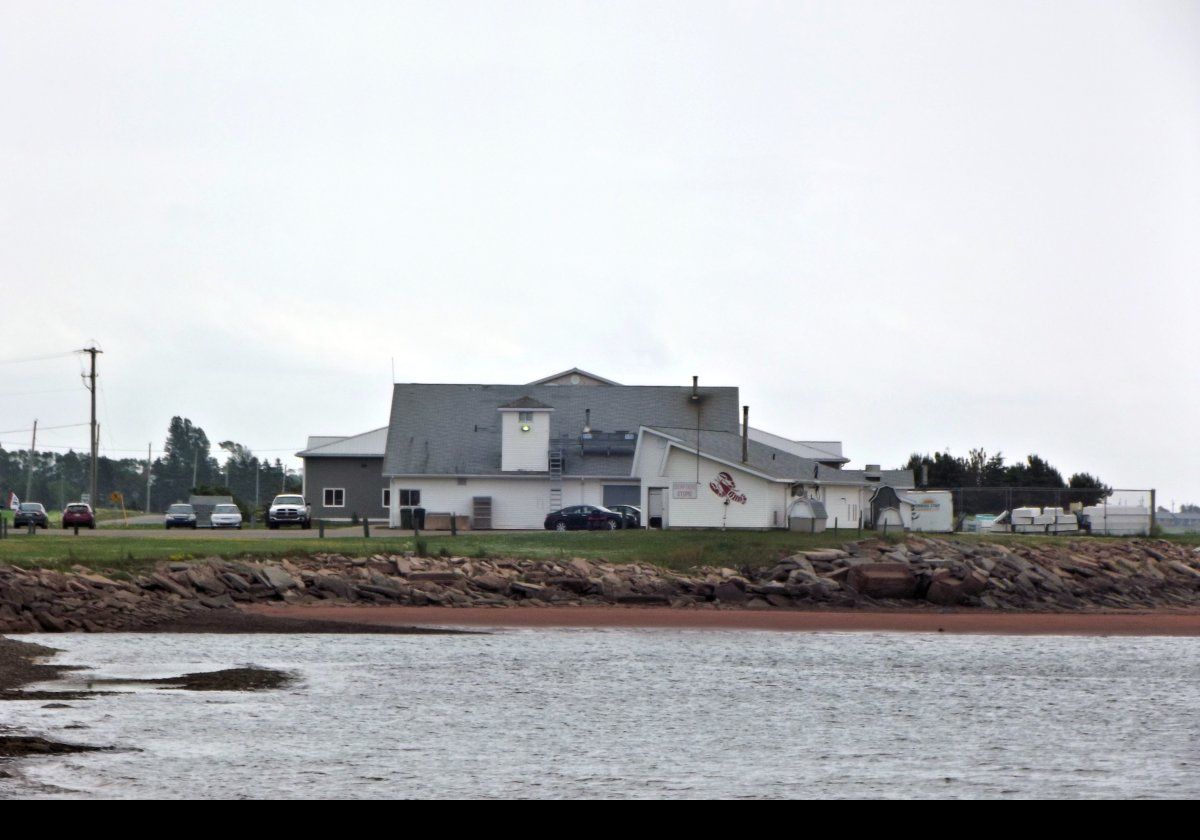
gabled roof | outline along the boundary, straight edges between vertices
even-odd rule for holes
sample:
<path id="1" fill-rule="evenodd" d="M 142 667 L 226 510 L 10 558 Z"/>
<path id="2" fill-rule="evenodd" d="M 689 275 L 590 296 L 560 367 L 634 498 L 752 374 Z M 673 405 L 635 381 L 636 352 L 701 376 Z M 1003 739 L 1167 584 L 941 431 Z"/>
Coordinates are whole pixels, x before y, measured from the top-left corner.
<path id="1" fill-rule="evenodd" d="M 873 485 L 883 484 L 896 488 L 912 488 L 914 484 L 912 472 L 906 470 L 882 471 L 880 482 L 867 482 L 866 471 L 841 469 L 829 466 L 815 459 L 803 458 L 784 450 L 773 447 L 751 438 L 748 442 L 748 461 L 742 462 L 742 439 L 740 433 L 700 430 L 698 447 L 696 429 L 666 429 L 648 426 L 648 430 L 677 441 L 690 450 L 736 466 L 740 466 L 779 481 L 855 485 Z"/>
<path id="2" fill-rule="evenodd" d="M 700 387 L 698 401 L 692 399 L 691 386 L 642 386 L 568 387 L 552 385 L 504 385 L 402 384 L 395 384 L 383 471 L 384 476 L 451 475 L 501 475 L 501 422 L 496 407 L 526 397 L 555 407 L 549 415 L 551 441 L 563 437 L 573 442 L 564 449 L 564 476 L 628 476 L 632 473 L 633 448 L 584 455 L 579 440 L 586 423 L 596 432 L 629 432 L 635 435 L 642 425 L 695 428 L 699 416 L 704 428 L 715 428 L 735 432 L 738 426 L 738 389 L 734 387 Z"/>
<path id="3" fill-rule="evenodd" d="M 528 396 L 524 396 L 517 399 L 499 406 L 500 409 L 534 410 L 536 409 L 547 410 L 553 410 L 552 406 L 548 405 Z"/>
<path id="4" fill-rule="evenodd" d="M 788 452 L 803 458 L 807 458 L 831 465 L 848 463 L 849 459 L 843 456 L 841 441 L 797 441 L 754 427 L 749 428 L 751 439 Z"/>
<path id="5" fill-rule="evenodd" d="M 324 446 L 337 441 L 345 440 L 347 436 L 324 436 L 310 435 L 307 439 L 305 450 L 309 450 Z"/>
<path id="6" fill-rule="evenodd" d="M 698 435 L 696 429 L 648 427 L 652 431 L 677 441 L 689 449 L 733 465 L 743 466 L 769 478 L 784 481 L 816 480 L 824 473 L 835 473 L 839 471 L 824 466 L 813 460 L 802 458 L 752 439 L 748 441 L 748 461 L 742 462 L 742 436 L 736 431 L 713 431 L 702 429 Z"/>
<path id="7" fill-rule="evenodd" d="M 309 438 L 309 448 L 297 453 L 297 457 L 384 457 L 388 427 L 382 427 L 358 435 L 346 437 L 314 436 Z M 313 440 L 326 442 L 313 446 Z"/>
<path id="8" fill-rule="evenodd" d="M 599 384 L 610 386 L 618 386 L 621 384 L 616 382 L 579 368 L 575 367 L 532 382 L 527 384 L 536 386 L 551 385 L 556 380 L 566 378 L 573 375 L 592 380 Z"/>

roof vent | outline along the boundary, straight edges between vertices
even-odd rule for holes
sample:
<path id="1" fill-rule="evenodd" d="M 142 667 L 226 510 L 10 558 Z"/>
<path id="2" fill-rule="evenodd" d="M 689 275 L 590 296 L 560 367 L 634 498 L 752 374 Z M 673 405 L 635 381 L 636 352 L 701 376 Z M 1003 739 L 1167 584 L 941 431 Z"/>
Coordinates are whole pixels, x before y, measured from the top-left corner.
<path id="1" fill-rule="evenodd" d="M 869 481 L 880 481 L 882 477 L 881 466 L 877 464 L 867 464 L 864 471 L 865 478 Z"/>

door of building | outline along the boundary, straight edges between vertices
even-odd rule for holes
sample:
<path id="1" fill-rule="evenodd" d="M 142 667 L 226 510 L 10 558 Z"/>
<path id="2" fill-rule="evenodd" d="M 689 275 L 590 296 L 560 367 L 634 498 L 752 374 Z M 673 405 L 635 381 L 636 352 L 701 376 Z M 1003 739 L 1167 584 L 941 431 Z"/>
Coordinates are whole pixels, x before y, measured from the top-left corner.
<path id="1" fill-rule="evenodd" d="M 647 495 L 647 518 L 646 522 L 649 528 L 664 528 L 666 524 L 664 513 L 664 503 L 663 488 L 648 488 Z"/>

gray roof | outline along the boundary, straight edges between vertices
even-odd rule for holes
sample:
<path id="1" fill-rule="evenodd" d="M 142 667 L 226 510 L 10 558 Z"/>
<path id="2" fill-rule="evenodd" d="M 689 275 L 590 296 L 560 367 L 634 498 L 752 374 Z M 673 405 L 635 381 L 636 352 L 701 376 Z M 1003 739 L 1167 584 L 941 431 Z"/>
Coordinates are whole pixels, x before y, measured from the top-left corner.
<path id="1" fill-rule="evenodd" d="M 498 408 L 511 409 L 550 409 L 553 407 L 527 396 L 522 397 L 500 406 Z"/>
<path id="2" fill-rule="evenodd" d="M 590 425 L 595 432 L 629 432 L 635 435 L 641 426 L 696 429 L 697 409 L 690 386 L 619 386 L 579 388 L 545 385 L 395 384 L 383 475 L 501 475 L 501 429 L 499 408 L 525 396 L 555 408 L 549 415 L 551 438 L 563 435 L 577 441 L 587 420 L 585 412 L 590 409 Z M 632 470 L 632 450 L 583 455 L 580 445 L 565 449 L 564 476 L 629 476 Z M 739 400 L 737 387 L 703 387 L 699 389 L 701 427 L 736 433 L 739 422 Z"/>
<path id="3" fill-rule="evenodd" d="M 834 472 L 812 460 L 799 457 L 751 439 L 748 443 L 748 456 L 747 467 L 772 478 L 795 481 L 818 478 L 820 470 Z M 742 464 L 742 436 L 734 430 L 724 432 L 700 430 L 698 448 L 696 429 L 667 429 L 659 427 L 649 427 L 654 431 L 679 439 L 687 448 L 698 449 L 704 454 L 735 464 Z"/>
<path id="4" fill-rule="evenodd" d="M 313 457 L 383 457 L 387 434 L 387 427 L 381 427 L 370 431 L 349 437 L 309 437 L 309 448 L 297 453 L 298 457 L 306 458 Z M 324 441 L 318 445 L 313 445 L 313 440 Z"/>
<path id="5" fill-rule="evenodd" d="M 838 469 L 811 459 L 800 457 L 788 452 L 751 439 L 747 448 L 748 459 L 745 466 L 769 477 L 789 481 L 818 481 L 828 483 L 863 484 L 882 484 L 897 488 L 912 488 L 914 484 L 912 472 L 907 470 L 881 471 L 881 482 L 866 482 L 866 471 Z M 735 464 L 742 464 L 742 439 L 740 433 L 700 431 L 698 448 L 696 444 L 696 430 L 651 428 L 678 439 L 690 449 L 699 449 L 703 454 Z"/>
<path id="6" fill-rule="evenodd" d="M 584 378 L 593 380 L 604 385 L 617 386 L 621 384 L 606 378 L 579 368 L 575 367 L 537 380 L 527 384 L 534 385 L 545 385 L 574 374 Z"/>

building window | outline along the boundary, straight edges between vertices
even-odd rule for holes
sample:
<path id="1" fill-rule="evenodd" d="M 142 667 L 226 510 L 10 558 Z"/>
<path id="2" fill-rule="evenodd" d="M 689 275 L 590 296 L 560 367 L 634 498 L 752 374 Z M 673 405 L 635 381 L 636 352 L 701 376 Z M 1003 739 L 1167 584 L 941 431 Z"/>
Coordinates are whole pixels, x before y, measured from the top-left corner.
<path id="1" fill-rule="evenodd" d="M 519 422 L 523 424 L 532 424 L 534 417 L 534 412 L 529 412 L 523 411 L 519 413 Z"/>
<path id="2" fill-rule="evenodd" d="M 342 488 L 325 488 L 323 491 L 323 505 L 327 508 L 341 508 L 345 506 L 345 490 Z"/>
<path id="3" fill-rule="evenodd" d="M 399 503 L 401 507 L 414 507 L 420 505 L 420 490 L 412 489 L 402 489 L 398 491 L 399 495 Z"/>
<path id="4" fill-rule="evenodd" d="M 382 507 L 385 509 L 390 509 L 390 488 L 384 488 L 382 491 Z"/>

